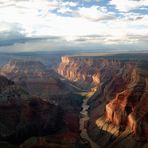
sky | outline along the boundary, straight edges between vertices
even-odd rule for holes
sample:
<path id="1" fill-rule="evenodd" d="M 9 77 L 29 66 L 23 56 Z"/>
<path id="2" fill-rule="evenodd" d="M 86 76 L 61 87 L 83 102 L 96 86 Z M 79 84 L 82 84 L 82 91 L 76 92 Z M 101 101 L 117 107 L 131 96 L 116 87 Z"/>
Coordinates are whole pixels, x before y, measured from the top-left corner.
<path id="1" fill-rule="evenodd" d="M 107 51 L 114 50 L 121 51 L 119 50 L 128 51 L 137 51 L 148 50 L 148 0 L 0 0 L 0 52 L 10 52 L 39 51 L 62 50 L 81 50 L 85 49 L 90 50 L 97 50 Z"/>

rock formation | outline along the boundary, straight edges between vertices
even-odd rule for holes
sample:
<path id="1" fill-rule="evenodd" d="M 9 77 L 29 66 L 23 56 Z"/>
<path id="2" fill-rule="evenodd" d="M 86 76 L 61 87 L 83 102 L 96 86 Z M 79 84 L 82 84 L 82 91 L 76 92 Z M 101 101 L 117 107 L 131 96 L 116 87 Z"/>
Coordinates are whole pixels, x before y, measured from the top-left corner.
<path id="1" fill-rule="evenodd" d="M 39 63 L 34 62 L 16 61 L 17 62 L 12 61 L 1 69 L 1 74 L 4 76 L 0 76 L 0 140 L 0 147 L 11 147 L 13 145 L 20 145 L 24 148 L 27 142 L 33 137 L 38 140 L 33 144 L 34 147 L 42 145 L 41 147 L 45 146 L 58 147 L 62 143 L 63 147 L 68 147 L 75 146 L 79 138 L 79 111 L 80 113 L 82 99 L 80 95 L 78 95 L 73 92 L 74 88 L 69 85 L 67 86 L 66 82 L 62 82 L 56 73 L 52 71 L 47 71 L 43 65 Z M 32 145 L 27 144 L 27 147 L 31 147 Z M 8 78 L 12 80 L 8 80 Z M 41 95 L 38 94 L 41 93 Z"/>
<path id="2" fill-rule="evenodd" d="M 41 63 L 36 61 L 12 61 L 6 65 L 0 70 L 0 74 L 3 75 L 0 79 L 1 84 L 0 89 L 0 141 L 6 141 L 10 144 L 17 144 L 23 147 L 31 147 L 31 146 L 27 144 L 34 140 L 32 147 L 40 146 L 54 147 L 58 147 L 60 142 L 62 147 L 74 147 L 79 146 L 80 135 L 79 134 L 79 115 L 82 99 L 78 94 L 81 92 L 87 93 L 93 91 L 92 96 L 88 99 L 89 120 L 86 125 L 88 133 L 92 140 L 96 142 L 101 147 L 112 147 L 122 148 L 129 147 L 146 148 L 148 140 L 148 71 L 142 67 L 139 63 L 132 60 L 128 60 L 124 58 L 107 58 L 79 56 L 65 56 L 61 58 L 61 62 L 57 67 L 58 74 L 52 71 L 47 70 L 45 66 Z M 12 80 L 6 79 L 4 76 Z"/>
<path id="3" fill-rule="evenodd" d="M 127 143 L 128 139 L 130 139 L 129 147 L 134 147 L 136 144 L 138 147 L 142 147 L 146 146 L 142 141 L 148 141 L 148 102 L 147 98 L 148 96 L 147 92 L 148 88 L 148 71 L 141 68 L 137 62 L 130 60 L 126 60 L 91 57 L 78 57 L 80 56 L 70 57 L 66 56 L 61 58 L 61 62 L 57 68 L 57 70 L 62 76 L 71 81 L 77 83 L 77 85 L 83 88 L 91 88 L 96 87 L 96 91 L 89 101 L 89 111 L 90 119 L 88 128 L 90 136 L 102 147 L 125 147 Z M 139 144 L 137 145 L 137 139 L 138 137 Z M 124 143 L 119 141 L 123 139 Z M 119 144 L 122 143 L 122 146 Z"/>
<path id="4" fill-rule="evenodd" d="M 48 98 L 49 95 L 57 94 L 57 92 L 64 92 L 64 87 L 60 85 L 59 81 L 52 75 L 52 71 L 47 69 L 45 66 L 45 65 L 38 61 L 17 60 L 16 60 L 12 60 L 7 64 L 2 67 L 0 71 L 0 75 L 2 75 L 12 80 L 17 84 L 22 86 L 26 91 L 30 93 L 30 95 L 35 96 L 41 97 Z"/>

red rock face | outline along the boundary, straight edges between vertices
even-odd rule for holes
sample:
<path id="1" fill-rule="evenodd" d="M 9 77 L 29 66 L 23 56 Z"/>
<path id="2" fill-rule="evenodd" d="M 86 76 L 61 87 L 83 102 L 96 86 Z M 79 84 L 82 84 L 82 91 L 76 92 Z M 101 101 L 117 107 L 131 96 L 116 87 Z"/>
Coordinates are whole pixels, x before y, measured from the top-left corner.
<path id="1" fill-rule="evenodd" d="M 135 133 L 133 134 L 139 135 L 143 137 L 146 137 L 148 140 L 148 101 L 147 97 L 148 99 L 148 94 L 147 90 L 148 90 L 147 82 L 146 81 L 145 91 L 143 90 L 144 92 L 141 97 L 138 103 L 136 104 L 135 104 L 133 112 L 130 115 L 129 113 L 128 120 L 128 125 L 132 130 Z"/>
<path id="2" fill-rule="evenodd" d="M 115 98 L 109 102 L 106 106 L 106 119 L 119 126 L 120 125 L 129 126 L 130 128 L 133 132 L 135 134 L 138 136 L 145 137 L 147 140 L 148 136 L 147 130 L 148 126 L 147 118 L 148 112 L 148 103 L 147 96 L 148 98 L 147 89 L 148 88 L 146 82 L 147 75 L 141 74 L 140 70 L 138 73 L 137 71 L 137 77 L 133 71 L 134 77 L 132 74 L 131 77 L 132 78 L 131 80 L 127 86 L 125 91 L 118 93 L 117 93 Z"/>
<path id="3" fill-rule="evenodd" d="M 94 81 L 96 83 L 100 82 L 99 81 L 98 78 L 99 80 L 99 75 L 97 75 L 96 71 L 91 68 L 89 68 L 93 65 L 93 61 L 88 59 L 87 61 L 86 59 L 84 63 L 82 59 L 81 61 L 81 58 L 77 58 L 69 57 L 66 56 L 61 58 L 61 62 L 57 69 L 58 73 L 72 81 L 81 81 L 90 83 Z M 94 74 L 94 77 L 91 76 Z"/>
<path id="4" fill-rule="evenodd" d="M 89 84 L 89 86 L 99 86 L 100 88 L 98 94 L 96 91 L 96 96 L 92 98 L 89 102 L 90 106 L 90 127 L 94 127 L 95 122 L 97 118 L 101 115 L 105 115 L 106 122 L 107 121 L 111 122 L 113 125 L 121 127 L 129 127 L 130 129 L 136 136 L 148 138 L 148 92 L 147 93 L 148 87 L 148 81 L 147 83 L 148 76 L 147 71 L 142 71 L 138 68 L 134 62 L 126 61 L 125 63 L 124 61 L 108 60 L 92 58 L 84 57 L 62 57 L 62 63 L 58 66 L 57 71 L 63 76 L 72 81 L 76 81 L 77 82 L 81 81 L 83 85 Z"/>
<path id="5" fill-rule="evenodd" d="M 101 82 L 108 77 L 112 76 L 113 75 L 117 72 L 119 68 L 124 66 L 124 63 L 123 66 L 121 62 L 120 62 L 104 60 L 105 59 L 99 59 L 101 60 L 91 58 L 83 57 L 68 57 L 66 56 L 61 58 L 61 62 L 57 68 L 57 72 L 66 78 L 72 81 L 79 83 L 81 82 L 83 85 L 83 83 L 95 85 L 100 85 Z"/>
<path id="6" fill-rule="evenodd" d="M 114 92 L 115 96 L 106 104 L 105 110 L 106 120 L 107 120 L 118 126 L 122 126 L 126 127 L 126 126 L 130 127 L 131 131 L 138 136 L 148 138 L 147 135 L 147 130 L 148 124 L 147 120 L 148 108 L 147 103 L 148 105 L 147 95 L 147 91 L 146 93 L 147 88 L 146 79 L 147 79 L 147 75 L 144 75 L 144 73 L 140 71 L 139 71 L 136 67 L 129 71 L 129 79 L 127 76 L 127 79 L 123 79 L 120 85 L 116 85 L 118 86 L 117 90 L 115 87 L 112 92 Z M 113 83 L 116 84 L 116 82 Z"/>
<path id="7" fill-rule="evenodd" d="M 126 113 L 125 109 L 127 105 L 127 97 L 129 96 L 129 92 L 122 92 L 124 93 L 117 94 L 115 99 L 114 99 L 107 104 L 106 107 L 106 119 L 107 119 L 116 125 L 126 124 L 127 117 L 127 113 Z"/>

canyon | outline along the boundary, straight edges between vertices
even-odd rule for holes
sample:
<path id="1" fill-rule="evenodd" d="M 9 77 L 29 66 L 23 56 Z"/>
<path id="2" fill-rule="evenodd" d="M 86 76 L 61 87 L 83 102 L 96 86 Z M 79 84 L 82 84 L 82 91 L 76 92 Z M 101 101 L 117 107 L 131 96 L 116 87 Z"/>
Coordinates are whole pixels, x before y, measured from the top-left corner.
<path id="1" fill-rule="evenodd" d="M 1 88 L 0 89 L 0 130 L 0 147 L 11 147 L 15 146 L 20 147 L 34 147 L 38 146 L 42 147 L 46 146 L 51 147 L 70 147 L 77 144 L 77 142 L 79 139 L 79 114 L 81 107 L 82 98 L 79 94 L 75 93 L 75 88 L 71 85 L 67 85 L 67 82 L 62 81 L 62 78 L 56 73 L 52 70 L 45 67 L 45 65 L 38 61 L 20 60 L 13 60 L 8 63 L 1 68 L 0 73 L 1 74 L 0 79 Z"/>
<path id="2" fill-rule="evenodd" d="M 148 95 L 148 73 L 147 69 L 141 68 L 139 63 L 135 61 L 126 59 L 122 60 L 118 58 L 113 59 L 109 58 L 91 57 L 81 57 L 77 56 L 71 57 L 66 56 L 61 58 L 61 62 L 57 69 L 58 73 L 59 73 L 69 80 L 73 82 L 78 86 L 85 89 L 90 89 L 95 88 L 96 90 L 94 94 L 88 101 L 88 108 L 89 120 L 87 126 L 88 134 L 90 138 L 94 141 L 101 147 L 140 147 L 147 147 L 148 133 L 148 99 L 147 101 Z"/>
<path id="3" fill-rule="evenodd" d="M 148 80 L 147 57 L 143 59 L 146 55 L 140 60 L 135 60 L 136 57 L 132 55 L 126 56 L 125 55 L 113 56 L 62 56 L 59 64 L 51 68 L 44 65 L 41 61 L 23 60 L 13 60 L 11 61 L 0 69 L 0 107 L 0 142 L 0 146 L 5 147 L 10 147 L 17 146 L 25 148 L 32 147 L 45 147 L 84 148 L 105 148 L 103 147 L 111 148 L 115 147 L 119 148 L 123 148 L 127 147 L 132 148 L 144 148 L 148 147 Z"/>
<path id="4" fill-rule="evenodd" d="M 53 78 L 54 72 L 51 70 L 46 68 L 46 66 L 39 61 L 25 60 L 12 60 L 7 64 L 2 67 L 0 71 L 0 75 L 2 75 L 13 81 L 17 84 L 23 86 L 23 87 L 26 91 L 32 95 L 40 97 L 45 98 L 47 99 L 49 95 L 53 95 L 58 93 L 56 92 L 60 92 L 64 93 L 64 90 L 62 85 L 54 76 Z M 65 92 L 66 94 L 66 91 Z"/>

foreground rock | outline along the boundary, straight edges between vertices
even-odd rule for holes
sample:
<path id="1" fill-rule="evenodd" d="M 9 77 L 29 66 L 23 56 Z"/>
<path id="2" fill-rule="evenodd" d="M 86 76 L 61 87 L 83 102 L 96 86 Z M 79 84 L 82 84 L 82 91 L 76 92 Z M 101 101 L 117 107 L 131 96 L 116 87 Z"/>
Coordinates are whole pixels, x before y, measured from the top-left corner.
<path id="1" fill-rule="evenodd" d="M 43 84 L 43 90 L 38 80 L 38 77 L 33 77 L 33 81 L 37 83 L 32 89 L 25 89 L 29 87 L 27 87 L 22 84 L 20 79 L 18 79 L 18 75 L 22 76 L 19 69 L 17 65 L 18 69 L 16 73 L 13 69 L 10 73 L 16 75 L 16 77 L 8 77 L 12 79 L 12 80 L 9 80 L 3 76 L 0 77 L 1 90 L 0 95 L 1 96 L 0 101 L 0 146 L 5 147 L 15 147 L 15 145 L 25 147 L 29 147 L 33 146 L 35 147 L 39 146 L 41 147 L 45 146 L 52 147 L 76 147 L 79 143 L 79 111 L 80 113 L 82 99 L 80 95 L 76 94 L 70 86 L 66 86 L 66 82 L 61 82 L 60 79 L 56 78 L 51 75 L 47 73 L 46 77 L 39 78 Z M 28 85 L 30 85 L 32 76 L 29 71 L 25 76 L 24 81 Z M 47 90 L 49 94 L 45 98 L 44 94 Z M 43 97 L 39 97 L 38 92 L 41 92 Z M 36 85 L 42 90 L 38 91 L 37 92 Z M 29 144 L 32 139 L 35 139 L 33 143 Z M 24 74 L 24 70 L 23 69 L 22 77 L 23 79 Z M 52 83 L 51 79 L 52 79 L 57 83 Z M 12 76 L 7 73 L 6 77 Z M 50 93 L 51 90 L 54 90 L 54 92 Z M 33 95 L 35 90 L 36 96 Z M 45 84 L 47 84 L 48 82 L 47 89 Z M 44 81 L 49 80 L 47 83 Z M 50 91 L 50 86 L 52 88 Z M 29 93 L 26 91 L 29 90 Z M 15 83 L 12 81 L 13 79 Z M 34 74 L 37 75 L 37 73 Z"/>

